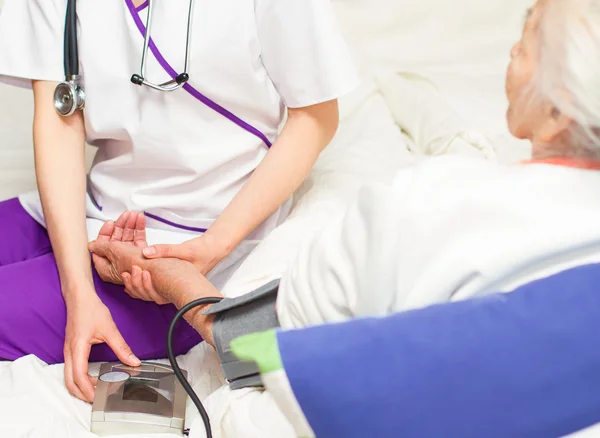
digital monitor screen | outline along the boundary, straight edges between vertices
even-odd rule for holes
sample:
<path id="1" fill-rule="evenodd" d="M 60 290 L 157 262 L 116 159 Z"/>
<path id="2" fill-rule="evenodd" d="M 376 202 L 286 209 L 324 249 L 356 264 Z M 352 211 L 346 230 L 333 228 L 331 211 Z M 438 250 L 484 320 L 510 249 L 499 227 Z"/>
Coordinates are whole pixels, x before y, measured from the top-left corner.
<path id="1" fill-rule="evenodd" d="M 159 388 L 159 381 L 151 379 L 141 379 L 131 378 L 124 384 L 123 395 L 123 400 L 144 401 L 144 402 L 157 403 L 159 393 L 155 390 Z"/>

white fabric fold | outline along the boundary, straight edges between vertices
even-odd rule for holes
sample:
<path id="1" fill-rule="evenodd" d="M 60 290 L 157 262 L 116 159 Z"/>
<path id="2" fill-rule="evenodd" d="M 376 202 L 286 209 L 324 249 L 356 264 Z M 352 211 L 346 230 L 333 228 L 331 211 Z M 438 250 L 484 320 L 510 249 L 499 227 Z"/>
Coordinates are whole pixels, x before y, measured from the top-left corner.
<path id="1" fill-rule="evenodd" d="M 377 76 L 377 82 L 383 96 L 396 122 L 408 135 L 413 141 L 415 147 L 414 151 L 422 154 L 434 156 L 446 154 L 480 157 L 491 160 L 496 159 L 495 146 L 486 137 L 458 115 L 438 92 L 436 86 L 425 76 L 417 73 L 405 71 L 400 71 L 392 74 L 381 74 Z"/>

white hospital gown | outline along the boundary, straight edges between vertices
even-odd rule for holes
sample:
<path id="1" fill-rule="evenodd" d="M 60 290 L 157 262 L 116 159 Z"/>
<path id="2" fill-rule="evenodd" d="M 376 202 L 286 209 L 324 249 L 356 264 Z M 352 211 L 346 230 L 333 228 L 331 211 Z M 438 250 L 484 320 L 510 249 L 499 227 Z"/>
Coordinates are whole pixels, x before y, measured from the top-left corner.
<path id="1" fill-rule="evenodd" d="M 278 301 L 278 313 L 282 327 L 291 328 L 344 320 L 354 317 L 375 317 L 446 301 L 463 299 L 500 291 L 508 291 L 525 282 L 585 262 L 600 261 L 600 172 L 545 164 L 506 166 L 486 161 L 453 156 L 426 159 L 420 164 L 399 172 L 393 185 L 374 185 L 364 188 L 345 214 L 334 220 L 300 250 L 281 282 Z"/>
<path id="2" fill-rule="evenodd" d="M 87 218 L 89 238 L 93 239 L 104 220 L 117 218 L 124 210 L 144 211 L 148 219 L 148 238 L 151 243 L 180 243 L 207 229 L 239 191 L 268 152 L 268 146 L 275 141 L 287 108 L 304 107 L 337 98 L 353 90 L 359 84 L 352 60 L 337 25 L 330 2 L 323 0 L 196 0 L 193 15 L 189 81 L 184 88 L 173 92 L 161 92 L 130 83 L 131 74 L 139 73 L 147 8 L 134 6 L 131 0 L 77 0 L 80 71 L 86 95 L 85 122 L 87 143 L 99 147 L 88 180 Z M 5 0 L 0 17 L 0 81 L 29 88 L 32 80 L 63 81 L 63 42 L 66 0 Z M 151 50 L 147 62 L 147 80 L 160 83 L 183 71 L 189 2 L 185 0 L 154 1 Z M 221 268 L 231 268 L 287 217 L 290 207 L 289 200 L 255 230 Z M 28 193 L 20 197 L 23 206 L 40 224 L 44 221 L 38 193 Z"/>

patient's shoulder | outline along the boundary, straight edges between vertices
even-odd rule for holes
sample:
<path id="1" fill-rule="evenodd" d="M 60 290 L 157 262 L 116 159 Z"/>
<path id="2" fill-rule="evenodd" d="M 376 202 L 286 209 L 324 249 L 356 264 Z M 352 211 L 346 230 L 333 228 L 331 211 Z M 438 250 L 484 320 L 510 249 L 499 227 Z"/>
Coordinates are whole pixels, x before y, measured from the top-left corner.
<path id="1" fill-rule="evenodd" d="M 467 216 L 475 220 L 496 222 L 498 215 L 507 218 L 513 216 L 521 220 L 525 216 L 529 216 L 536 221 L 548 216 L 565 215 L 565 210 L 576 212 L 591 210 L 600 212 L 600 172 L 550 165 L 524 165 L 518 164 L 506 165 L 479 159 L 456 156 L 444 156 L 437 158 L 429 158 L 407 171 L 398 173 L 394 183 L 396 193 L 403 193 L 404 204 L 402 209 L 410 209 L 413 216 L 435 215 L 440 222 L 448 221 L 455 222 L 458 218 Z"/>
<path id="2" fill-rule="evenodd" d="M 444 155 L 433 157 L 427 157 L 413 167 L 413 176 L 418 176 L 423 178 L 442 179 L 452 177 L 461 176 L 457 179 L 467 179 L 486 175 L 491 176 L 501 175 L 510 171 L 511 166 L 502 164 L 495 161 L 484 160 L 482 158 L 468 157 L 456 155 Z"/>
<path id="3" fill-rule="evenodd" d="M 519 189 L 517 193 L 512 191 L 507 194 L 513 197 L 530 193 L 537 195 L 542 188 L 544 193 L 554 192 L 553 195 L 558 195 L 562 192 L 568 192 L 573 190 L 584 191 L 592 190 L 597 197 L 600 189 L 600 172 L 570 167 L 547 164 L 531 164 L 521 163 L 505 164 L 472 157 L 446 155 L 437 157 L 428 157 L 409 169 L 402 170 L 398 172 L 394 181 L 394 187 L 404 187 L 409 185 L 413 191 L 426 190 L 442 191 L 447 190 L 462 193 L 466 196 L 471 196 L 483 191 L 491 196 L 495 191 L 501 191 L 504 197 L 506 190 Z"/>
<path id="4" fill-rule="evenodd" d="M 410 190 L 413 194 L 435 192 L 435 193 L 446 192 L 468 193 L 482 185 L 495 184 L 500 180 L 507 178 L 514 172 L 513 166 L 505 165 L 477 158 L 445 155 L 437 157 L 426 157 L 418 164 L 402 170 L 397 173 L 393 184 L 395 190 Z"/>

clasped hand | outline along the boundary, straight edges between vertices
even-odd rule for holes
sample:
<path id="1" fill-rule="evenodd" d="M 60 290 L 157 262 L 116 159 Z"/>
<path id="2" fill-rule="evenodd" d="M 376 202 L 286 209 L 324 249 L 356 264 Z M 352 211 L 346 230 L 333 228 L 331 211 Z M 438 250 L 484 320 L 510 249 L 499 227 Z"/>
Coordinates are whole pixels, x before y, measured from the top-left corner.
<path id="1" fill-rule="evenodd" d="M 209 237 L 204 236 L 176 245 L 160 245 L 148 246 L 146 236 L 146 222 L 144 214 L 133 212 L 124 212 L 116 222 L 109 221 L 105 223 L 101 229 L 97 240 L 90 244 L 94 265 L 100 277 L 107 282 L 124 285 L 126 293 L 133 298 L 164 304 L 169 302 L 166 297 L 158 291 L 152 281 L 151 273 L 146 268 L 153 259 L 164 258 L 177 259 L 191 263 L 196 269 L 198 273 L 204 276 L 221 260 L 220 251 L 216 250 L 216 245 L 211 244 Z"/>

